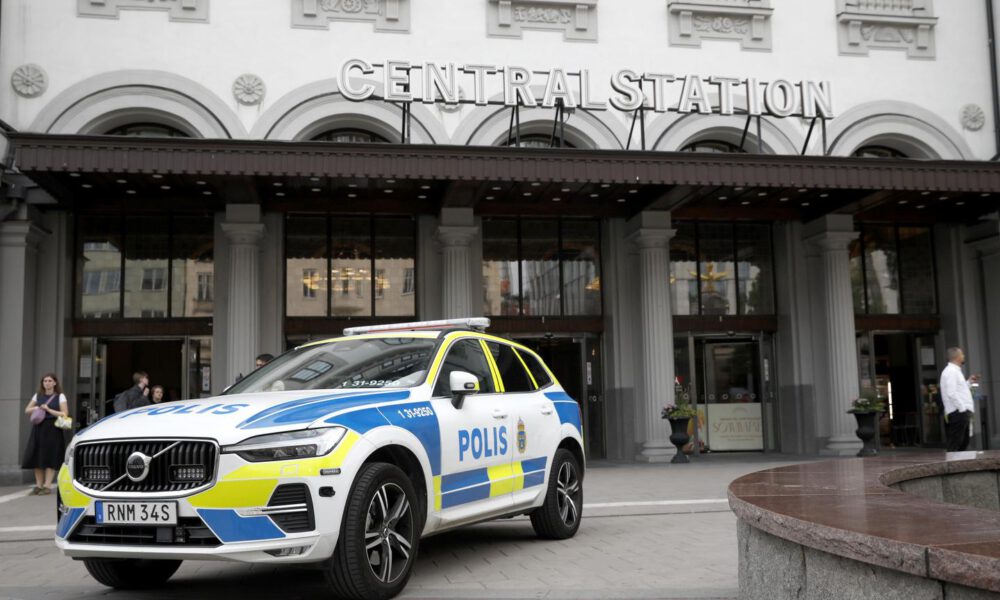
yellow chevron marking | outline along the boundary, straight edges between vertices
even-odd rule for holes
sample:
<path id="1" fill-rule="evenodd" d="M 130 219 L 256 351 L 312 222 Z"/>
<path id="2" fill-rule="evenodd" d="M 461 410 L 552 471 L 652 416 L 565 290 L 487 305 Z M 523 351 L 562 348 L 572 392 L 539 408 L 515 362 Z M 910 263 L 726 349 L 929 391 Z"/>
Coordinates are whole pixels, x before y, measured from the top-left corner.
<path id="1" fill-rule="evenodd" d="M 192 506 L 200 508 L 234 508 L 263 506 L 267 504 L 275 488 L 278 484 L 278 479 L 248 479 L 250 480 L 221 481 L 211 488 L 205 491 L 190 497 L 189 501 Z"/>
<path id="2" fill-rule="evenodd" d="M 524 488 L 524 477 L 522 467 L 520 461 L 513 464 L 499 465 L 487 468 L 490 485 L 490 497 L 494 497 L 509 494 Z"/>
<path id="3" fill-rule="evenodd" d="M 441 490 L 442 476 L 433 476 L 433 480 L 434 510 L 440 512 L 442 509 L 442 494 Z"/>
<path id="4" fill-rule="evenodd" d="M 61 499 L 64 505 L 71 508 L 86 508 L 90 502 L 90 498 L 76 490 L 72 483 L 72 480 L 69 471 L 64 464 L 60 470 L 58 476 L 58 487 Z"/>

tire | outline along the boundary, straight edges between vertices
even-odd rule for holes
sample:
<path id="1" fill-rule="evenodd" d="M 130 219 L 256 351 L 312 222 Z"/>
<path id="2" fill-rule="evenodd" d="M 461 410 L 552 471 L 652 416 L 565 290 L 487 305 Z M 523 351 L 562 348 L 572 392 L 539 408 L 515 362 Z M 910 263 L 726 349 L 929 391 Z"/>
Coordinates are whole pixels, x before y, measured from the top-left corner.
<path id="1" fill-rule="evenodd" d="M 412 483 L 401 469 L 385 462 L 364 465 L 354 483 L 344 511 L 340 535 L 334 554 L 325 572 L 329 583 L 338 597 L 362 600 L 387 600 L 401 592 L 410 577 L 416 559 L 424 519 L 419 500 Z"/>
<path id="2" fill-rule="evenodd" d="M 121 559 L 90 558 L 84 560 L 84 565 L 93 578 L 103 585 L 118 589 L 150 589 L 159 587 L 167 581 L 178 569 L 183 561 L 177 560 Z"/>
<path id="3" fill-rule="evenodd" d="M 579 528 L 582 516 L 583 497 L 582 482 L 582 474 L 578 462 L 573 454 L 568 450 L 560 448 L 555 454 L 552 465 L 544 504 L 530 513 L 530 519 L 535 532 L 540 538 L 558 540 L 572 538 Z"/>

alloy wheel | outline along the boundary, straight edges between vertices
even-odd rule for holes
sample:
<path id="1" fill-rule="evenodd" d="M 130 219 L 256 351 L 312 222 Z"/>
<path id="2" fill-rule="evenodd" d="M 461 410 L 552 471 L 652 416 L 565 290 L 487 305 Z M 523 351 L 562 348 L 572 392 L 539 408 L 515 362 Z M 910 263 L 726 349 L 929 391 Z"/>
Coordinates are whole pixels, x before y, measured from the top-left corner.
<path id="1" fill-rule="evenodd" d="M 376 578 L 384 584 L 392 584 L 406 573 L 411 554 L 411 547 L 414 530 L 412 507 L 403 489 L 393 483 L 385 483 L 375 493 L 368 507 L 365 530 L 365 547 L 369 565 Z"/>
<path id="2" fill-rule="evenodd" d="M 560 517 L 567 527 L 573 527 L 579 518 L 578 495 L 580 488 L 580 483 L 573 465 L 569 462 L 564 462 L 560 467 L 557 478 L 557 505 Z"/>

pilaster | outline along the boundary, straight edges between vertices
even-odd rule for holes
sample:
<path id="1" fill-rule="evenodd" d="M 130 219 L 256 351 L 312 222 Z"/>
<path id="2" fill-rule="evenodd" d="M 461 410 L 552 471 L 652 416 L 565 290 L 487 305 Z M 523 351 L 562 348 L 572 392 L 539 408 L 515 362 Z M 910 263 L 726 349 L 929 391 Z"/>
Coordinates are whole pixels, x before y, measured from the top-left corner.
<path id="1" fill-rule="evenodd" d="M 222 223 L 221 227 L 229 242 L 228 264 L 228 281 L 229 291 L 227 307 L 228 323 L 226 340 L 227 352 L 227 375 L 233 380 L 241 374 L 245 375 L 254 369 L 254 357 L 260 352 L 260 291 L 259 244 L 265 232 L 265 226 L 260 221 L 259 206 L 227 206 L 227 222 Z"/>
<path id="2" fill-rule="evenodd" d="M 447 319 L 473 316 L 471 284 L 472 280 L 469 266 L 470 246 L 478 231 L 478 227 L 466 225 L 440 225 L 437 230 L 437 236 L 441 245 L 442 261 L 441 267 L 442 279 L 442 318 Z"/>

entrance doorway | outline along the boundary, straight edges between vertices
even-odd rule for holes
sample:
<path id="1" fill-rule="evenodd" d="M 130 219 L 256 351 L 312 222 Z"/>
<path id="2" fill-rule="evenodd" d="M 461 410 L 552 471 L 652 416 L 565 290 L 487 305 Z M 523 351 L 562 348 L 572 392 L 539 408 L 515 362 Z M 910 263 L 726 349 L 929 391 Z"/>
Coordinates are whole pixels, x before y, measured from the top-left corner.
<path id="1" fill-rule="evenodd" d="M 599 337 L 532 337 L 515 340 L 536 351 L 552 371 L 569 396 L 581 404 L 584 432 L 585 451 L 588 459 L 599 459 L 606 458 L 605 419 L 605 406 L 603 392 L 601 343 Z"/>
<path id="2" fill-rule="evenodd" d="M 773 380 L 773 353 L 770 335 L 744 335 L 706 336 L 690 334 L 683 337 L 675 337 L 675 393 L 677 401 L 695 404 L 698 412 L 697 422 L 690 425 L 690 434 L 697 436 L 696 451 L 750 451 L 777 450 L 776 395 Z"/>
<path id="3" fill-rule="evenodd" d="M 881 445 L 890 447 L 907 446 L 942 447 L 946 440 L 939 396 L 937 392 L 939 373 L 937 366 L 935 348 L 935 335 L 928 333 L 860 332 L 858 339 L 860 390 L 862 395 L 875 397 L 886 402 L 886 411 L 880 422 Z"/>
<path id="4" fill-rule="evenodd" d="M 164 389 L 164 401 L 206 397 L 211 394 L 211 337 L 183 337 L 160 339 L 122 339 L 82 338 L 77 340 L 77 420 L 84 426 L 112 413 L 114 396 L 133 385 L 132 374 L 137 371 L 145 371 L 149 377 L 150 386 L 161 385 Z"/>

